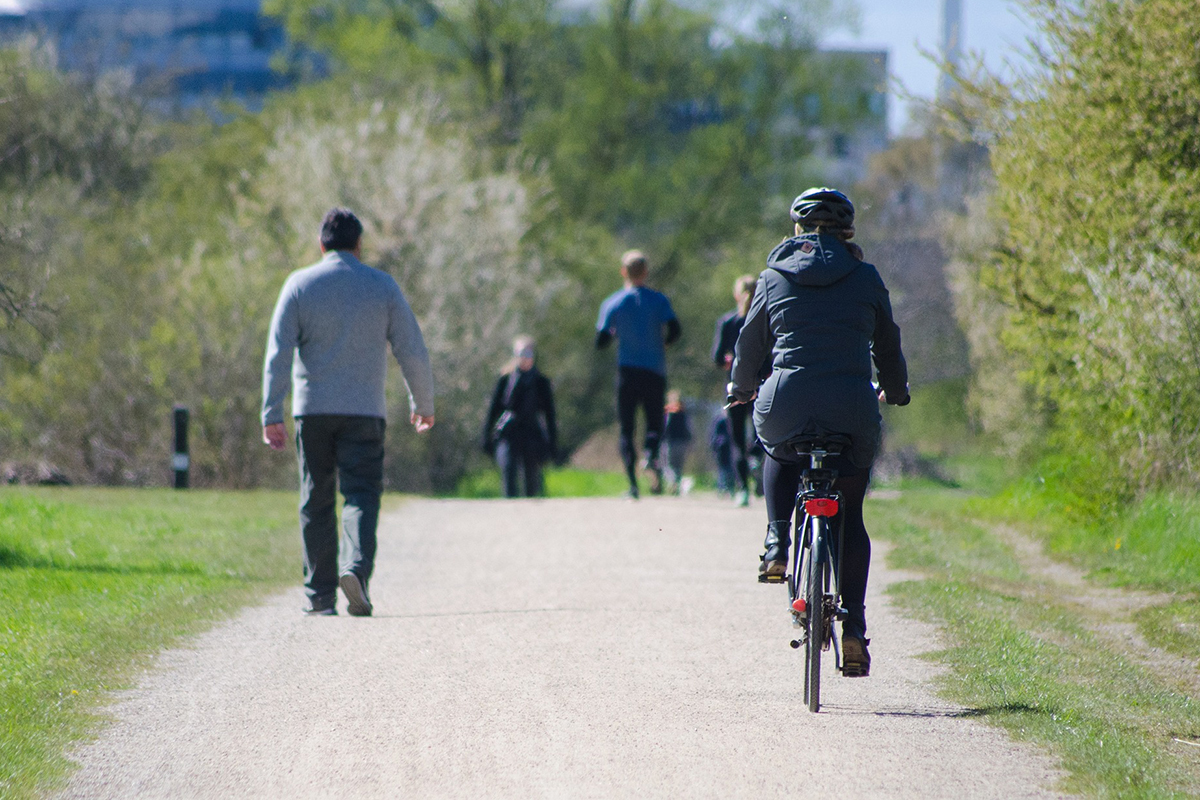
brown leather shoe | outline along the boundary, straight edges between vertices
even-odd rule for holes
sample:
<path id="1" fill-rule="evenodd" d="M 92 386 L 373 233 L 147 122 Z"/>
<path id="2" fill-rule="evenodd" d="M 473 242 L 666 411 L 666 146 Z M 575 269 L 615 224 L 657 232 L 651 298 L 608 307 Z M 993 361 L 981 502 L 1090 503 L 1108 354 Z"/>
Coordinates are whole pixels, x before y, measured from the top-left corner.
<path id="1" fill-rule="evenodd" d="M 871 660 L 868 648 L 869 640 L 861 636 L 844 634 L 842 641 L 842 672 L 845 677 L 865 677 L 869 676 Z"/>
<path id="2" fill-rule="evenodd" d="M 771 578 L 783 577 L 786 573 L 788 566 L 786 559 L 786 555 L 781 559 L 767 561 L 764 557 L 760 566 L 760 575 Z"/>

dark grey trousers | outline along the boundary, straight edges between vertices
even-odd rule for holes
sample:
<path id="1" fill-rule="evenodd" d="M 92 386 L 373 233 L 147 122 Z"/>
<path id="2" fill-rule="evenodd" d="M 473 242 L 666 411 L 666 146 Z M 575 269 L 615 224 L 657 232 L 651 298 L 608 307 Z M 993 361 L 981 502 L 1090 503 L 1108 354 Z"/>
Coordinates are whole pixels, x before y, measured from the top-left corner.
<path id="1" fill-rule="evenodd" d="M 496 460 L 501 472 L 503 494 L 507 498 L 521 497 L 521 479 L 522 477 L 526 497 L 540 497 L 543 493 L 541 443 L 537 442 L 505 439 L 497 443 L 496 452 Z"/>
<path id="2" fill-rule="evenodd" d="M 381 499 L 385 420 L 373 417 L 336 415 L 307 415 L 296 418 L 295 426 L 300 478 L 300 522 L 304 553 L 304 572 L 306 592 L 315 605 L 335 601 L 339 575 L 352 571 L 365 582 L 371 577 L 376 550 L 376 533 Z M 344 499 L 342 518 L 342 541 L 340 565 L 336 513 L 336 493 L 339 486 Z"/>

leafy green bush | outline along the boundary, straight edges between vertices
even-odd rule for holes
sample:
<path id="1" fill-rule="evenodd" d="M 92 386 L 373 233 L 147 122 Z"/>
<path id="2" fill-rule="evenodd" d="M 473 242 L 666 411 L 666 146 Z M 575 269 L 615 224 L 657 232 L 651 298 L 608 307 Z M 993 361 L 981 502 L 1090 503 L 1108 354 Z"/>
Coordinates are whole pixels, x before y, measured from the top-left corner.
<path id="1" fill-rule="evenodd" d="M 977 392 L 1002 392 L 1012 407 L 1002 424 L 1044 449 L 1069 454 L 1073 465 L 1063 477 L 1082 493 L 1126 493 L 1193 484 L 1198 470 L 1194 455 L 1200 436 L 1200 244 L 1200 49 L 1200 18 L 1191 0 L 1096 0 L 1078 5 L 1046 1 L 1034 3 L 1046 42 L 1041 66 L 999 112 L 991 148 L 996 190 L 990 204 L 998 240 L 972 276 L 977 291 L 964 315 L 987 323 L 972 340 L 981 374 Z"/>

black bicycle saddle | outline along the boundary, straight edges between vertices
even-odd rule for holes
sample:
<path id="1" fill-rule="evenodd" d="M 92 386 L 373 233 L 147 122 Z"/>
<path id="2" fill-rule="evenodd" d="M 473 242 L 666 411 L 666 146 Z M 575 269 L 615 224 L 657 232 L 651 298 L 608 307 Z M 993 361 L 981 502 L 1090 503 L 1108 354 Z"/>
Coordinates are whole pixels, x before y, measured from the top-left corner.
<path id="1" fill-rule="evenodd" d="M 805 433 L 786 441 L 785 446 L 800 455 L 809 455 L 814 449 L 824 451 L 827 456 L 837 456 L 851 448 L 852 442 L 850 436 L 834 433 Z"/>

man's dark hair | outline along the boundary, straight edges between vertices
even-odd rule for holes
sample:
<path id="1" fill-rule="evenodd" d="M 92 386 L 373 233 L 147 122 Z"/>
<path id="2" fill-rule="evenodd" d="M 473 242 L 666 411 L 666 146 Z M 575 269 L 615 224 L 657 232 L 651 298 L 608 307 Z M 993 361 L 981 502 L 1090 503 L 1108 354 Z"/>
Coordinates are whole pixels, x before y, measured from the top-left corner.
<path id="1" fill-rule="evenodd" d="M 332 208 L 325 216 L 322 222 L 320 238 L 321 245 L 326 251 L 341 250 L 353 250 L 359 243 L 364 228 L 353 212 L 344 208 Z"/>

